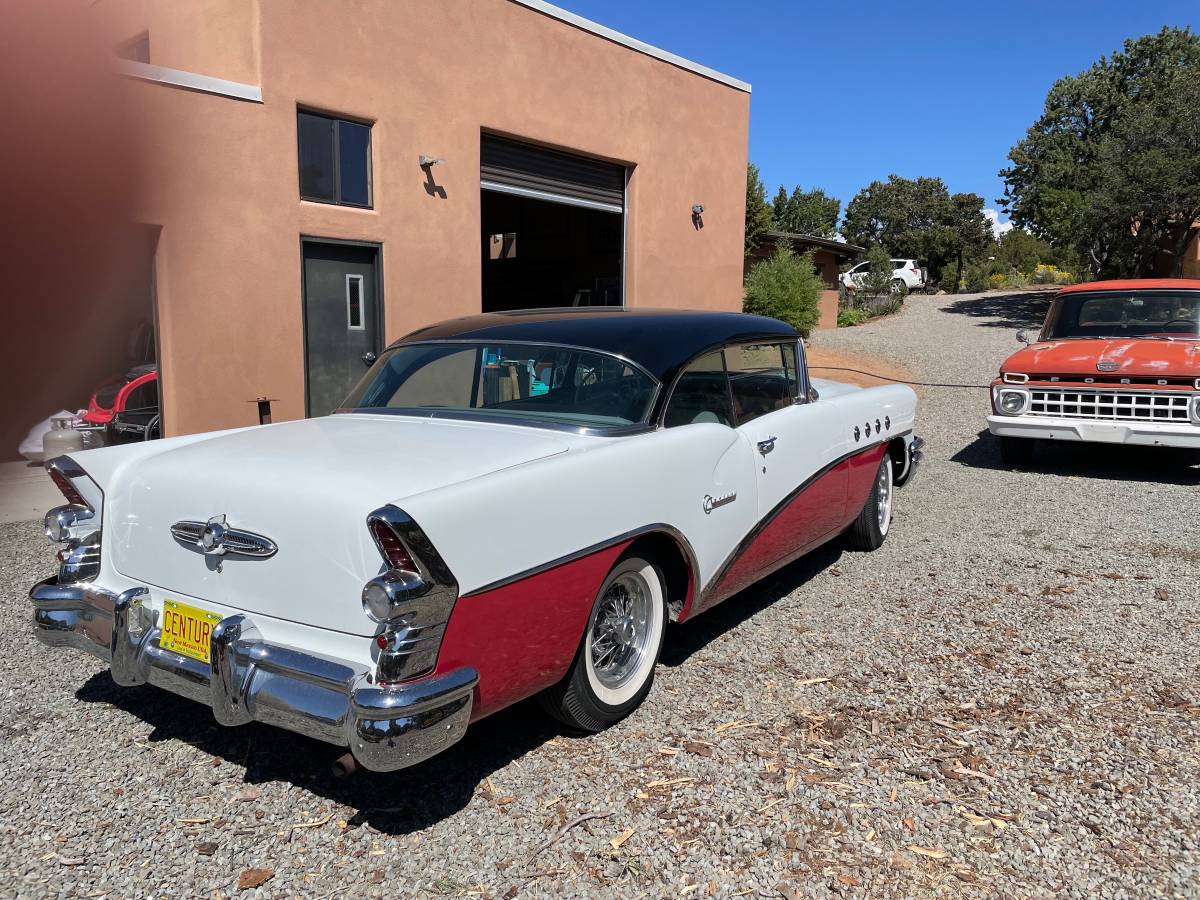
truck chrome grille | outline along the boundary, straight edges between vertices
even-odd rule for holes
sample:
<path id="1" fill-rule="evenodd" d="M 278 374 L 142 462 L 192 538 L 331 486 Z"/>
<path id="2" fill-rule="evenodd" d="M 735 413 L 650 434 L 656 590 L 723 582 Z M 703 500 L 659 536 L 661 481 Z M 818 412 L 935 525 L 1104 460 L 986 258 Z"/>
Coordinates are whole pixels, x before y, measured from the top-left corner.
<path id="1" fill-rule="evenodd" d="M 1186 424 L 1190 422 L 1188 405 L 1192 395 L 1157 391 L 1131 391 L 1033 388 L 1031 392 L 1030 406 L 1027 414 L 1037 416 L 1117 421 L 1175 423 Z"/>

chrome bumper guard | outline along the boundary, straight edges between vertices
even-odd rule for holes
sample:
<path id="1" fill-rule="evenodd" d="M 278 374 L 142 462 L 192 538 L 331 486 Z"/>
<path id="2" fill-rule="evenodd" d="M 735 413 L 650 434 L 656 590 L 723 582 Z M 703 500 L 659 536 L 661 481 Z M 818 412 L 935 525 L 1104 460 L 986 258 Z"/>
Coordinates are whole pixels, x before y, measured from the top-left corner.
<path id="1" fill-rule="evenodd" d="M 60 585 L 54 577 L 35 585 L 29 594 L 34 605 L 34 633 L 47 646 L 81 649 L 109 663 L 114 682 L 125 687 L 148 683 L 210 706 L 217 721 L 226 726 L 258 721 L 350 749 L 363 768 L 391 772 L 420 762 L 456 743 L 466 733 L 479 674 L 467 667 L 409 683 L 375 684 L 366 668 L 262 640 L 251 618 L 240 614 L 226 617 L 213 630 L 208 664 L 160 648 L 156 614 L 144 606 L 149 591 L 139 586 L 117 594 L 86 584 Z"/>
<path id="2" fill-rule="evenodd" d="M 911 483 L 915 477 L 919 466 L 923 458 L 923 449 L 926 442 L 919 436 L 914 435 L 906 445 L 906 460 L 905 467 L 901 474 L 896 480 L 897 486 L 903 486 Z"/>

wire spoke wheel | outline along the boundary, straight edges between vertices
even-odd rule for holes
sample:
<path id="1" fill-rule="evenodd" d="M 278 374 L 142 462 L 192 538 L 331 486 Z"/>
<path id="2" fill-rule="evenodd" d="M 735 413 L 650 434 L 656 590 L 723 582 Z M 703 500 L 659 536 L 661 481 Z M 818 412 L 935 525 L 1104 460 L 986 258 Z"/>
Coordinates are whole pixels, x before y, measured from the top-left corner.
<path id="1" fill-rule="evenodd" d="M 592 669 L 598 681 L 608 690 L 619 690 L 644 669 L 643 663 L 650 648 L 652 604 L 656 601 L 645 578 L 640 572 L 623 572 L 610 582 L 594 612 L 589 637 L 588 653 Z"/>

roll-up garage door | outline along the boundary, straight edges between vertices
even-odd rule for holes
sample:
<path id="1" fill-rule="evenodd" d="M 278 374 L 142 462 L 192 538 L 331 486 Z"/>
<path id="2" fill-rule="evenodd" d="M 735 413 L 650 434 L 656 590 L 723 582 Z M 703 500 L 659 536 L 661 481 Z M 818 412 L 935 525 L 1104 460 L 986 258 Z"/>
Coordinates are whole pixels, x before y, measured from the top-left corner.
<path id="1" fill-rule="evenodd" d="M 620 214 L 624 213 L 625 169 L 621 166 L 483 134 L 481 148 L 481 189 Z"/>

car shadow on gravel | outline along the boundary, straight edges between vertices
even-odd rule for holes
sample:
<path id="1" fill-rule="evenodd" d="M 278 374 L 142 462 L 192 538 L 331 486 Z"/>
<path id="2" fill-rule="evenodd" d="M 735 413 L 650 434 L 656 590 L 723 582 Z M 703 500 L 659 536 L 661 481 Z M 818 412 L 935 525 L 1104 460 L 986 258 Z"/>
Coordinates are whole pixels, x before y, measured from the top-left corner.
<path id="1" fill-rule="evenodd" d="M 351 828 L 366 826 L 385 834 L 400 835 L 422 830 L 464 809 L 488 776 L 563 732 L 531 701 L 522 702 L 471 725 L 462 741 L 428 761 L 394 773 L 363 772 L 342 780 L 333 776 L 330 766 L 345 750 L 257 722 L 233 728 L 218 725 L 206 707 L 151 686 L 124 688 L 115 685 L 107 671 L 93 675 L 75 694 L 83 702 L 108 704 L 151 725 L 150 744 L 180 740 L 222 762 L 212 770 L 219 777 L 229 765 L 244 767 L 240 782 L 249 785 L 283 781 L 348 809 L 339 813 Z M 180 776 L 195 762 L 176 762 L 165 757 L 163 779 L 172 780 L 171 768 L 178 768 Z"/>
<path id="2" fill-rule="evenodd" d="M 1040 327 L 1048 311 L 1053 291 L 1035 293 L 1029 292 L 1006 294 L 988 294 L 954 301 L 945 308 L 945 312 L 990 320 L 977 323 L 983 327 L 1018 329 L 1028 327 Z"/>
<path id="3" fill-rule="evenodd" d="M 684 624 L 670 626 L 659 662 L 669 667 L 681 666 L 696 652 L 743 623 L 776 601 L 788 595 L 837 562 L 845 551 L 843 540 L 835 539 L 812 551 L 758 583 L 729 598 L 713 609 Z"/>
<path id="4" fill-rule="evenodd" d="M 1130 482 L 1149 482 L 1187 486 L 1200 484 L 1200 454 L 1185 449 L 1053 441 L 1038 441 L 1032 461 L 1017 467 L 1007 465 L 1001 458 L 998 438 L 983 429 L 974 440 L 951 457 L 952 461 L 971 468 L 1010 471 L 1016 470 L 1036 473 Z"/>

